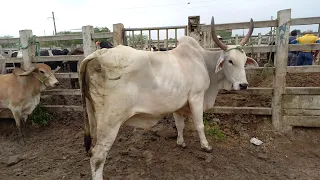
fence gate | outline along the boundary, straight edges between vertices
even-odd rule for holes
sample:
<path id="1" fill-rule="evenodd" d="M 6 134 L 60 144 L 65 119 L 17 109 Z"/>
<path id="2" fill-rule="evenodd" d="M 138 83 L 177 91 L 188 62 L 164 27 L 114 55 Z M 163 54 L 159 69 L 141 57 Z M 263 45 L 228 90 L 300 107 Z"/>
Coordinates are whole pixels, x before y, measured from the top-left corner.
<path id="1" fill-rule="evenodd" d="M 305 92 L 288 94 L 285 94 L 283 98 L 283 109 L 284 113 L 283 114 L 283 119 L 286 125 L 293 126 L 316 127 L 320 127 L 320 97 L 319 92 L 315 92 L 320 90 L 316 86 L 315 88 L 309 87 Z"/>
<path id="2" fill-rule="evenodd" d="M 124 44 L 128 46 L 130 46 L 136 49 L 145 50 L 152 50 L 150 49 L 154 47 L 157 48 L 153 50 L 159 50 L 163 48 L 166 50 L 173 48 L 177 46 L 177 43 L 178 35 L 187 35 L 187 26 L 168 26 L 166 27 L 160 27 L 138 28 L 125 28 L 124 31 Z M 161 31 L 165 31 L 165 38 L 161 38 L 164 40 L 159 40 L 161 39 L 160 34 Z M 155 40 L 151 37 L 156 36 L 156 40 Z M 145 31 L 149 32 L 147 33 L 149 34 L 144 34 Z M 156 35 L 155 36 L 154 31 L 156 31 Z M 168 38 L 170 37 L 175 37 L 173 38 Z M 139 32 L 136 34 L 134 33 Z"/>

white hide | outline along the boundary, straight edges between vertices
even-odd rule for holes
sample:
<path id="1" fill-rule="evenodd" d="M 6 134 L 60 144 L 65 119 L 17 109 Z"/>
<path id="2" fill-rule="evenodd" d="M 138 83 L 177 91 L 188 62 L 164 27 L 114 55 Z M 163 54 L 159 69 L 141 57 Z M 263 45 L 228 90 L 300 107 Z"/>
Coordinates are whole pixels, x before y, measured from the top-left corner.
<path id="1" fill-rule="evenodd" d="M 203 116 L 204 111 L 213 107 L 219 89 L 239 89 L 239 84 L 247 83 L 245 71 L 244 67 L 246 63 L 256 63 L 247 60 L 245 53 L 235 49 L 227 52 L 219 51 L 220 52 L 205 51 L 194 38 L 188 36 L 184 36 L 179 39 L 179 45 L 174 49 L 170 51 L 156 52 L 151 52 L 140 50 L 136 50 L 130 47 L 119 45 L 114 48 L 106 50 L 98 50 L 87 57 L 80 63 L 80 82 L 83 82 L 83 74 L 89 62 L 99 62 L 101 66 L 101 71 L 87 75 L 91 79 L 86 85 L 89 92 L 86 92 L 86 97 L 91 97 L 91 100 L 87 98 L 87 110 L 89 118 L 89 124 L 98 124 L 95 132 L 91 132 L 94 138 L 99 135 L 96 143 L 92 151 L 92 156 L 90 160 L 92 175 L 92 180 L 103 180 L 102 173 L 107 153 L 111 147 L 117 135 L 119 128 L 123 124 L 144 128 L 148 128 L 154 125 L 165 115 L 169 113 L 173 113 L 178 132 L 177 145 L 185 146 L 183 137 L 184 121 L 183 114 L 192 118 L 199 135 L 201 147 L 207 151 L 213 149 L 209 145 L 204 133 Z"/>

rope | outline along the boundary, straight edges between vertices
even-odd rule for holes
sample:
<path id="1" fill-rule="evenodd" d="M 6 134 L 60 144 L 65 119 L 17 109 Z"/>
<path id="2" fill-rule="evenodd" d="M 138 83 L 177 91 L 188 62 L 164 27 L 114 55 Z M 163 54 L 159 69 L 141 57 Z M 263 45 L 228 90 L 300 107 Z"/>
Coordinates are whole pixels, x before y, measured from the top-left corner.
<path id="1" fill-rule="evenodd" d="M 227 52 L 233 49 L 240 50 L 238 51 L 244 52 L 243 46 L 237 45 L 233 48 L 230 48 L 224 51 Z"/>
<path id="2" fill-rule="evenodd" d="M 19 48 L 22 49 L 27 49 L 30 47 L 28 46 L 35 45 L 36 47 L 36 56 L 40 56 L 40 43 L 36 41 L 36 35 L 32 35 L 34 36 L 29 37 L 28 41 L 28 45 L 24 47 L 23 47 L 21 43 L 20 38 L 19 39 Z"/>

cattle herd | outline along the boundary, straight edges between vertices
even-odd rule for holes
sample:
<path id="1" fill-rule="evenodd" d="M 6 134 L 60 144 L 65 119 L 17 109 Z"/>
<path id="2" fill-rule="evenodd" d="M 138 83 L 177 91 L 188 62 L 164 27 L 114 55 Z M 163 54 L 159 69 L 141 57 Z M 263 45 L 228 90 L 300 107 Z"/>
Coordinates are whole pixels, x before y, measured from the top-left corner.
<path id="1" fill-rule="evenodd" d="M 18 64 L 11 74 L 4 74 L 0 76 L 0 108 L 9 108 L 12 112 L 21 136 L 23 137 L 20 121 L 25 121 L 40 101 L 40 93 L 48 86 L 54 87 L 58 82 L 54 74 L 62 64 L 69 64 L 71 72 L 79 72 L 79 80 L 71 79 L 73 89 L 78 82 L 81 90 L 84 113 L 84 142 L 86 150 L 90 155 L 91 174 L 93 180 L 103 180 L 103 170 L 107 155 L 115 140 L 122 124 L 143 128 L 148 128 L 156 124 L 165 114 L 173 113 L 178 134 L 177 139 L 177 144 L 182 147 L 186 146 L 183 133 L 184 129 L 184 118 L 189 117 L 193 120 L 200 139 L 200 147 L 205 151 L 209 152 L 213 149 L 209 144 L 204 133 L 203 112 L 213 107 L 218 93 L 220 89 L 231 90 L 247 90 L 248 84 L 244 66 L 259 66 L 255 60 L 247 56 L 243 48 L 252 34 L 254 27 L 253 21 L 251 18 L 249 32 L 238 45 L 226 45 L 217 38 L 214 20 L 212 16 L 211 25 L 211 31 L 213 40 L 222 50 L 214 52 L 203 49 L 193 37 L 187 36 L 180 37 L 177 47 L 170 49 L 161 49 L 157 52 L 138 50 L 128 46 L 120 45 L 114 47 L 109 43 L 100 43 L 101 48 L 92 53 L 79 62 L 55 62 L 37 63 L 30 69 L 26 69 Z M 40 51 L 40 56 L 59 55 L 83 55 L 83 48 L 79 47 L 71 51 L 65 50 Z"/>

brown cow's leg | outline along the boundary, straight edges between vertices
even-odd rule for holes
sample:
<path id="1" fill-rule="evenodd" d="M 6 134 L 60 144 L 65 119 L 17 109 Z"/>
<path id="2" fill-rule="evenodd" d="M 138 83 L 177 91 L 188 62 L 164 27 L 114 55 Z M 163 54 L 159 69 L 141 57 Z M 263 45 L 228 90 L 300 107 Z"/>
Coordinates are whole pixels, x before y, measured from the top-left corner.
<path id="1" fill-rule="evenodd" d="M 22 138 L 24 137 L 24 133 L 21 127 L 21 112 L 19 111 L 12 111 L 14 119 L 15 119 L 16 125 L 19 132 L 19 137 Z"/>

